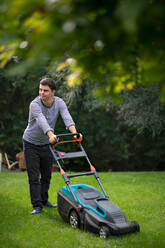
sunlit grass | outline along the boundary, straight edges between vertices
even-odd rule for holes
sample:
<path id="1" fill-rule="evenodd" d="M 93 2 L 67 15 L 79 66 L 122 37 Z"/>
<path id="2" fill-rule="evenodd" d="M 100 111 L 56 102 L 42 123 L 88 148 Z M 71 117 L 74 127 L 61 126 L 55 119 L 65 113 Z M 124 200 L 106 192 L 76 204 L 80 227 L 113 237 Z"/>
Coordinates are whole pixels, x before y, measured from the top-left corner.
<path id="1" fill-rule="evenodd" d="M 147 172 L 103 173 L 99 173 L 102 182 L 109 196 L 115 203 L 119 205 L 129 220 L 136 220 L 140 225 L 141 229 L 140 233 L 131 234 L 118 237 L 116 236 L 110 237 L 106 240 L 102 240 L 93 234 L 73 229 L 68 224 L 63 221 L 58 213 L 57 209 L 49 209 L 45 208 L 42 214 L 34 216 L 31 215 L 32 208 L 30 204 L 28 182 L 26 173 L 2 172 L 0 175 L 0 248 L 33 248 L 37 247 L 44 248 L 60 248 L 65 245 L 68 248 L 102 248 L 110 247 L 131 248 L 165 248 L 165 172 Z M 53 173 L 49 194 L 50 202 L 57 203 L 57 191 L 65 184 L 59 173 Z M 80 178 L 75 178 L 70 182 L 77 183 L 84 183 L 99 187 L 94 177 L 82 177 Z"/>

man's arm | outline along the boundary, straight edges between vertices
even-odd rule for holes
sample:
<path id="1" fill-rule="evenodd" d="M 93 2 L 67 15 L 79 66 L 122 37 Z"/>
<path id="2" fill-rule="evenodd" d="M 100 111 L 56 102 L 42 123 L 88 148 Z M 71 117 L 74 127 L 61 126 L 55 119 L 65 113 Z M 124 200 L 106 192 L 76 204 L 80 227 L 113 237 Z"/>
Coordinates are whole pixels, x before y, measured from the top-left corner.
<path id="1" fill-rule="evenodd" d="M 64 101 L 61 98 L 60 107 L 60 113 L 62 118 L 64 122 L 66 127 L 68 128 L 71 133 L 77 133 L 77 132 L 74 121 L 73 120 Z M 82 140 L 82 136 L 80 133 L 80 138 L 78 139 Z M 77 136 L 74 136 L 75 139 L 77 139 Z"/>
<path id="2" fill-rule="evenodd" d="M 39 127 L 43 130 L 44 134 L 46 134 L 49 132 L 47 131 L 52 131 L 53 133 L 53 130 L 48 123 L 43 113 L 42 112 L 41 108 L 39 104 L 40 103 L 34 102 L 33 101 L 30 105 L 30 114 L 31 122 L 34 118 L 35 119 Z"/>

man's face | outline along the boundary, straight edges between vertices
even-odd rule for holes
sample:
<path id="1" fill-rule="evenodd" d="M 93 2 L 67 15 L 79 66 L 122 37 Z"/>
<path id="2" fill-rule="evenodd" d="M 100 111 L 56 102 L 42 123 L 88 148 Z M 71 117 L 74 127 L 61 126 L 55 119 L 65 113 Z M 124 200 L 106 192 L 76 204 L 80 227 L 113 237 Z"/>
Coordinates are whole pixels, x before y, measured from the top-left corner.
<path id="1" fill-rule="evenodd" d="M 54 97 L 55 91 L 56 90 L 51 90 L 49 86 L 40 84 L 39 89 L 39 95 L 42 101 L 45 102 L 49 101 L 50 100 Z"/>

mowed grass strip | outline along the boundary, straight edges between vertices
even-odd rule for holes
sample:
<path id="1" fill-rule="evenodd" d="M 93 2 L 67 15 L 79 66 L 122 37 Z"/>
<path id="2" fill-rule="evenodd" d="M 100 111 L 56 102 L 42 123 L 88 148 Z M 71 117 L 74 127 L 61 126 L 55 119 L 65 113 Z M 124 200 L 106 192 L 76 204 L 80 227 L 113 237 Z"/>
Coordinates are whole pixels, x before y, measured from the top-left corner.
<path id="1" fill-rule="evenodd" d="M 4 171 L 0 173 L 0 248 L 34 248 L 38 247 L 43 248 L 59 248 L 63 247 L 72 248 L 98 248 L 96 247 L 104 248 L 109 247 L 114 248 L 118 247 L 123 248 L 161 248 L 165 247 L 165 172 L 105 172 L 98 173 L 106 191 L 110 197 L 123 211 L 129 220 L 136 220 L 140 225 L 141 229 L 140 233 L 136 233 L 122 236 L 112 236 L 105 240 L 100 239 L 99 237 L 93 234 L 79 230 L 72 229 L 70 225 L 64 222 L 56 209 L 52 209 L 44 208 L 43 213 L 39 215 L 31 216 L 32 207 L 30 202 L 28 180 L 26 172 L 8 172 Z M 60 188 L 65 185 L 63 179 L 59 173 L 52 173 L 52 179 L 49 192 L 49 200 L 55 204 L 57 201 L 57 193 Z M 89 184 L 99 189 L 97 182 L 93 176 L 75 178 L 70 181 L 73 183 L 82 183 Z"/>

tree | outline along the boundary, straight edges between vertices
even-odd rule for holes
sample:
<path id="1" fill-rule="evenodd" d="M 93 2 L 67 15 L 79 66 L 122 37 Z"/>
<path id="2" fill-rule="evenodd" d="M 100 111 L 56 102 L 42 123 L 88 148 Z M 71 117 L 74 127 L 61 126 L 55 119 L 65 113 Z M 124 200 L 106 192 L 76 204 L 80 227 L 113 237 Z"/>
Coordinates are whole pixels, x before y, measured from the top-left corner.
<path id="1" fill-rule="evenodd" d="M 141 134 L 146 132 L 151 133 L 152 137 L 158 135 L 162 132 L 164 125 L 165 122 L 164 117 L 162 114 L 162 110 L 165 106 L 161 104 L 160 97 L 160 87 L 157 85 L 152 85 L 149 87 L 145 87 L 141 84 L 135 86 L 132 90 L 124 90 L 121 94 L 123 101 L 121 105 L 120 106 L 118 113 L 120 117 L 120 119 L 122 118 L 127 126 L 136 128 L 138 134 Z"/>
<path id="2" fill-rule="evenodd" d="M 45 59 L 49 58 L 52 63 L 61 61 L 60 65 L 58 69 L 70 64 L 70 57 L 75 61 L 70 68 L 74 71 L 68 78 L 70 85 L 74 85 L 80 82 L 82 78 L 86 77 L 99 80 L 95 86 L 98 95 L 116 95 L 119 91 L 125 87 L 131 88 L 135 84 L 140 82 L 147 85 L 154 82 L 161 84 L 162 96 L 165 95 L 164 77 L 165 73 L 164 67 L 165 67 L 164 57 L 165 53 L 164 31 L 165 17 L 165 5 L 163 0 L 141 0 L 137 1 L 125 0 L 111 0 L 107 1 L 97 0 L 86 1 L 78 0 L 58 0 L 54 1 L 34 0 L 1 0 L 0 30 L 0 47 L 1 53 L 0 58 L 2 67 L 10 60 L 13 55 L 19 58 L 24 58 L 24 62 L 18 65 L 14 73 L 23 72 L 39 63 L 44 63 Z"/>

